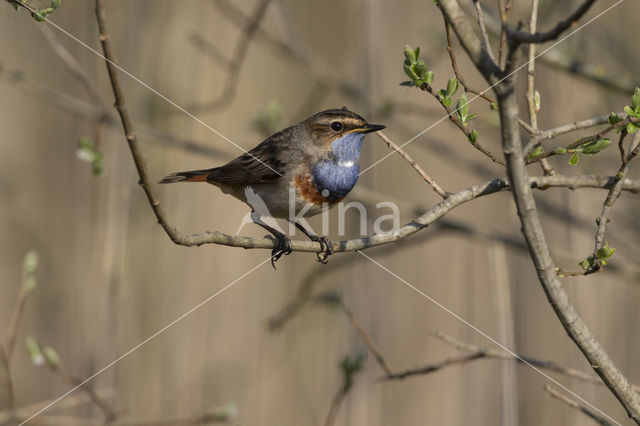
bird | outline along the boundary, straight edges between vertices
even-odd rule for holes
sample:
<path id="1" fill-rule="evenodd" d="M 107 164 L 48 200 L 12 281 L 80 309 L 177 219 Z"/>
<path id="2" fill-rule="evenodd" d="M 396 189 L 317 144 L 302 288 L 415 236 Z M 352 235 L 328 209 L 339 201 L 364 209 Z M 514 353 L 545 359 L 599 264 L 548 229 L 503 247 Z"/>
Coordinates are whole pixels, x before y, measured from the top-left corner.
<path id="1" fill-rule="evenodd" d="M 299 223 L 299 218 L 317 215 L 325 209 L 333 207 L 345 197 L 356 184 L 359 174 L 359 159 L 364 138 L 369 133 L 385 129 L 384 125 L 370 124 L 361 116 L 344 107 L 318 112 L 301 122 L 275 133 L 250 150 L 222 166 L 214 168 L 173 173 L 160 180 L 161 184 L 181 182 L 205 182 L 218 187 L 223 193 L 228 194 L 244 202 L 251 207 L 251 221 L 269 231 L 278 244 L 271 252 L 271 261 L 273 268 L 283 254 L 288 256 L 292 251 L 291 242 L 288 236 L 265 223 L 261 217 L 283 218 L 293 224 L 311 240 L 319 243 L 322 250 L 316 254 L 319 262 L 326 263 L 328 256 L 333 253 L 334 245 L 327 237 L 319 237 Z"/>

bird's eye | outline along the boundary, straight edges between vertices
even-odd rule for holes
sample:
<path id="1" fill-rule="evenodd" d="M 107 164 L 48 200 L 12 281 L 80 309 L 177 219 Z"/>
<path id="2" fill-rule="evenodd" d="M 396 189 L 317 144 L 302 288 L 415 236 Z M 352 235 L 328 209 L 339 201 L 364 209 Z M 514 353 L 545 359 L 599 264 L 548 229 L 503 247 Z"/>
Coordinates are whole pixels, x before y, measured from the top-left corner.
<path id="1" fill-rule="evenodd" d="M 338 121 L 335 121 L 331 123 L 330 126 L 333 131 L 338 132 L 342 130 L 343 129 L 343 125 L 342 123 Z"/>

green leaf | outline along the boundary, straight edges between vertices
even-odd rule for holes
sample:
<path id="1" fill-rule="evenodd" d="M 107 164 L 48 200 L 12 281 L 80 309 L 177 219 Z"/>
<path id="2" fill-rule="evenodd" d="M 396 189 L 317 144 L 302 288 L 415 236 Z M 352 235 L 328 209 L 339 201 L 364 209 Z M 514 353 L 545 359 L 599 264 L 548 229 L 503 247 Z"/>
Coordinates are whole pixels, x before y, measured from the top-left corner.
<path id="1" fill-rule="evenodd" d="M 52 365 L 50 366 L 55 366 L 59 365 L 60 359 L 58 355 L 54 349 L 48 346 L 46 347 L 45 347 L 43 351 L 44 357 L 48 364 Z"/>
<path id="2" fill-rule="evenodd" d="M 36 251 L 32 250 L 25 255 L 23 263 L 23 280 L 22 284 L 24 291 L 28 293 L 34 290 L 37 285 L 37 281 L 35 275 L 38 265 L 38 255 Z"/>
<path id="3" fill-rule="evenodd" d="M 586 143 L 580 146 L 576 149 L 587 155 L 593 155 L 598 153 L 605 148 L 611 144 L 611 140 L 608 138 L 603 138 L 597 140 Z"/>
<path id="4" fill-rule="evenodd" d="M 415 83 L 413 81 L 405 81 L 398 84 L 401 86 L 411 87 L 415 86 Z"/>
<path id="5" fill-rule="evenodd" d="M 447 96 L 447 94 L 445 90 L 443 89 L 439 89 L 441 90 L 437 90 L 439 91 L 437 92 L 441 99 L 445 99 Z"/>
<path id="6" fill-rule="evenodd" d="M 610 246 L 608 241 L 606 241 L 604 245 L 596 252 L 596 254 L 599 259 L 607 259 L 609 258 L 615 253 L 616 249 Z"/>
<path id="7" fill-rule="evenodd" d="M 632 97 L 632 103 L 631 105 L 635 112 L 638 112 L 640 109 L 640 88 L 636 87 L 634 93 Z"/>
<path id="8" fill-rule="evenodd" d="M 623 120 L 615 113 L 613 112 L 609 115 L 608 120 L 608 121 L 610 125 L 614 125 Z"/>
<path id="9" fill-rule="evenodd" d="M 535 110 L 536 113 L 540 111 L 541 105 L 541 99 L 540 94 L 537 89 L 536 91 L 535 89 L 533 98 L 534 102 L 534 106 Z"/>
<path id="10" fill-rule="evenodd" d="M 591 256 L 588 257 L 579 263 L 579 264 L 584 271 L 585 269 L 585 271 L 590 269 L 593 268 L 595 259 Z"/>
<path id="11" fill-rule="evenodd" d="M 449 79 L 447 85 L 446 91 L 447 97 L 453 97 L 458 89 L 459 85 L 458 81 L 455 76 Z"/>
<path id="12" fill-rule="evenodd" d="M 417 58 L 415 53 L 413 49 L 409 45 L 405 45 L 403 52 L 405 57 L 405 64 L 410 65 L 416 62 Z"/>
<path id="13" fill-rule="evenodd" d="M 496 111 L 498 111 L 498 107 L 497 103 L 493 102 L 491 102 L 490 105 L 490 109 Z"/>
<path id="14" fill-rule="evenodd" d="M 434 75 L 433 71 L 427 71 L 427 72 L 425 76 L 424 81 L 429 84 L 432 84 L 434 80 Z"/>
<path id="15" fill-rule="evenodd" d="M 635 111 L 628 105 L 624 107 L 624 111 L 627 115 L 631 117 L 635 116 Z"/>
<path id="16" fill-rule="evenodd" d="M 41 366 L 45 363 L 45 359 L 40 349 L 40 347 L 36 340 L 32 336 L 27 336 L 25 341 L 32 363 L 37 366 Z"/>
<path id="17" fill-rule="evenodd" d="M 238 406 L 234 403 L 229 403 L 224 406 L 219 406 L 213 407 L 209 409 L 205 412 L 205 421 L 214 422 L 229 422 L 238 415 Z"/>
<path id="18" fill-rule="evenodd" d="M 559 155 L 563 155 L 567 154 L 567 149 L 563 147 L 562 147 L 555 149 L 555 153 Z"/>
<path id="19" fill-rule="evenodd" d="M 635 133 L 637 129 L 637 127 L 634 123 L 630 122 L 627 125 L 627 132 L 630 134 Z"/>
<path id="20" fill-rule="evenodd" d="M 33 274 L 37 270 L 38 264 L 38 253 L 34 250 L 30 250 L 25 256 L 23 264 L 23 270 L 25 274 Z"/>
<path id="21" fill-rule="evenodd" d="M 575 152 L 571 158 L 570 157 L 569 164 L 572 165 L 576 165 L 578 162 L 578 156 L 577 151 L 576 154 Z"/>
<path id="22" fill-rule="evenodd" d="M 465 94 L 461 95 L 457 102 L 456 107 L 456 112 L 458 116 L 458 117 L 463 124 L 466 123 L 468 117 L 469 109 L 468 101 L 465 95 L 463 95 Z"/>
<path id="23" fill-rule="evenodd" d="M 63 0 L 52 0 L 50 6 L 52 9 L 56 9 L 61 5 L 62 1 Z"/>
<path id="24" fill-rule="evenodd" d="M 472 143 L 476 143 L 478 139 L 478 133 L 476 129 L 472 129 L 469 135 L 468 140 Z"/>
<path id="25" fill-rule="evenodd" d="M 537 146 L 533 151 L 529 153 L 528 158 L 530 159 L 534 159 L 544 153 L 544 150 L 542 146 Z"/>
<path id="26" fill-rule="evenodd" d="M 418 77 L 413 68 L 411 64 L 407 64 L 405 60 L 405 64 L 403 65 L 403 69 L 406 75 L 414 82 L 418 80 Z"/>
<path id="27" fill-rule="evenodd" d="M 450 107 L 452 103 L 452 98 L 445 98 L 441 100 L 446 107 Z"/>

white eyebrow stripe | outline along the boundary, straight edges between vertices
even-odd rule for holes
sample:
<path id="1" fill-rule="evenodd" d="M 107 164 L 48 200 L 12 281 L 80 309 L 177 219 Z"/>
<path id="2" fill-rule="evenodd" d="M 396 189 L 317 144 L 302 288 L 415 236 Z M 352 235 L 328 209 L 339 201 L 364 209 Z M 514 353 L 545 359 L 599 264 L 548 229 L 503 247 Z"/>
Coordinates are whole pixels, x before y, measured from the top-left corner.
<path id="1" fill-rule="evenodd" d="M 338 161 L 337 164 L 339 167 L 343 167 L 348 168 L 353 167 L 355 164 L 355 162 L 350 160 L 351 161 Z"/>

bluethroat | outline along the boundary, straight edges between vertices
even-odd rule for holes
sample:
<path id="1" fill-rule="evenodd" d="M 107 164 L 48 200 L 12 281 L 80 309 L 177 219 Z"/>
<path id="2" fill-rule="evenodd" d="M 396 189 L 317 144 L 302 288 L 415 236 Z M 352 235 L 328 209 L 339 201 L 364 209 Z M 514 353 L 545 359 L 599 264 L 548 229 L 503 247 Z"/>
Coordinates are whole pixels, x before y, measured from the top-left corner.
<path id="1" fill-rule="evenodd" d="M 319 262 L 326 263 L 328 257 L 333 251 L 334 244 L 327 237 L 319 237 L 298 222 L 299 218 L 317 215 L 327 208 L 331 208 L 344 198 L 356 184 L 359 173 L 359 160 L 362 143 L 366 134 L 384 129 L 383 125 L 368 124 L 360 115 L 343 108 L 322 111 L 297 124 L 275 133 L 254 148 L 223 166 L 209 169 L 173 173 L 163 179 L 159 183 L 190 182 L 206 182 L 217 186 L 224 192 L 246 203 L 252 208 L 251 215 L 252 221 L 270 232 L 280 244 L 272 252 L 272 266 L 283 254 L 288 255 L 292 250 L 290 240 L 286 235 L 263 222 L 261 216 L 286 219 L 300 230 L 310 239 L 320 244 L 322 250 L 317 254 Z M 257 209 L 255 200 L 261 200 L 263 209 Z"/>

